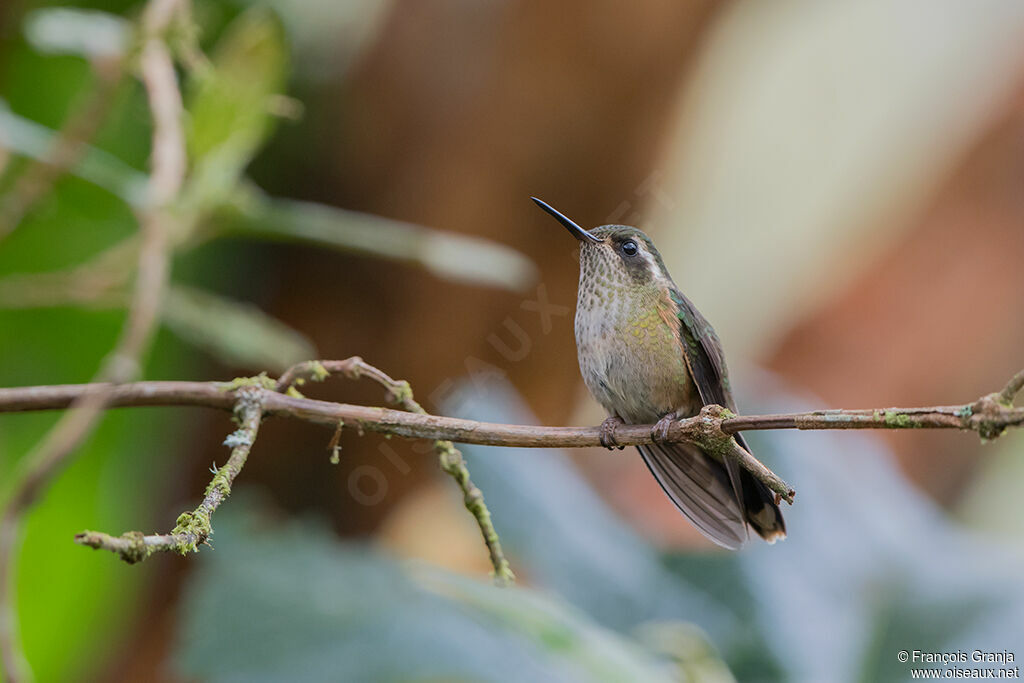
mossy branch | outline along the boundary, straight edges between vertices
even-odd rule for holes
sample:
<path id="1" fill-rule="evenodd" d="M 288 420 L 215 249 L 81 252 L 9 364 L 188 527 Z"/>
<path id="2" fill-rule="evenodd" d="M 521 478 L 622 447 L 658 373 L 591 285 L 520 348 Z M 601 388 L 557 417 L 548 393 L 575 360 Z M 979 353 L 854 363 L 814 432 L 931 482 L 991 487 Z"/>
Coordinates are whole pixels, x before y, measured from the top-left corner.
<path id="1" fill-rule="evenodd" d="M 276 390 L 295 397 L 294 386 L 309 381 L 322 381 L 332 374 L 340 374 L 350 379 L 368 377 L 386 389 L 388 401 L 413 414 L 428 415 L 414 397 L 411 387 L 407 381 L 394 379 L 379 369 L 366 363 L 359 356 L 340 361 L 308 361 L 292 367 L 277 381 Z M 514 575 L 504 554 L 481 490 L 473 484 L 462 454 L 450 440 L 437 439 L 433 445 L 442 469 L 454 479 L 462 492 L 464 505 L 476 521 L 488 551 L 495 581 L 501 585 L 512 583 Z"/>
<path id="2" fill-rule="evenodd" d="M 235 417 L 240 427 L 225 439 L 224 445 L 233 448 L 225 465 L 216 470 L 200 505 L 193 510 L 184 512 L 179 516 L 175 528 L 167 535 L 146 535 L 138 531 L 131 531 L 115 537 L 102 532 L 84 531 L 73 537 L 76 543 L 98 549 L 104 549 L 115 553 L 130 564 L 140 562 L 156 552 L 174 552 L 184 555 L 197 551 L 199 546 L 207 543 L 213 532 L 211 521 L 213 513 L 230 494 L 233 483 L 243 467 L 257 436 L 262 416 L 262 394 L 257 385 L 244 385 L 236 391 Z"/>
<path id="3" fill-rule="evenodd" d="M 788 484 L 741 446 L 724 427 L 726 421 L 736 417 L 732 412 L 718 405 L 706 405 L 693 420 L 698 434 L 695 440 L 706 450 L 717 454 L 724 459 L 733 459 L 743 468 L 768 487 L 776 496 L 776 505 L 783 499 L 792 506 L 796 492 Z"/>
<path id="4" fill-rule="evenodd" d="M 410 438 L 425 438 L 434 441 L 443 469 L 458 481 L 466 505 L 477 521 L 494 564 L 496 578 L 507 581 L 511 576 L 482 495 L 472 482 L 454 442 L 501 446 L 561 448 L 601 446 L 602 427 L 546 427 L 489 423 L 428 415 L 414 399 L 410 387 L 356 357 L 340 361 L 309 361 L 292 367 L 276 382 L 265 375 L 228 382 L 140 382 L 115 386 L 94 384 L 27 387 L 0 389 L 0 413 L 66 408 L 84 395 L 101 390 L 109 392 L 107 407 L 192 405 L 234 410 L 240 405 L 259 405 L 263 416 L 289 417 L 337 429 L 341 426 Z M 795 492 L 779 477 L 736 443 L 732 435 L 738 431 L 777 429 L 889 429 L 938 428 L 976 431 L 984 441 L 996 438 L 1007 428 L 1024 426 L 1024 408 L 1014 407 L 1012 400 L 1024 387 L 1024 370 L 1009 381 L 1003 390 L 962 405 L 858 410 L 829 410 L 777 415 L 737 416 L 719 406 L 706 406 L 699 415 L 672 422 L 663 440 L 692 442 L 731 457 L 785 501 L 793 503 Z M 209 514 L 222 502 L 250 449 L 260 419 L 247 412 L 230 460 L 214 479 L 200 508 L 179 519 L 179 527 L 166 536 L 146 536 L 134 531 L 117 538 L 88 531 L 75 538 L 84 545 L 107 548 L 130 561 L 139 561 L 156 550 L 192 551 L 208 537 Z M 320 401 L 304 397 L 294 388 L 308 381 L 321 381 L 334 373 L 350 378 L 370 377 L 386 388 L 390 400 L 406 410 L 397 410 Z M 653 425 L 621 425 L 615 429 L 615 441 L 624 446 L 651 443 Z"/>
<path id="5" fill-rule="evenodd" d="M 539 448 L 571 448 L 601 446 L 601 427 L 546 427 L 489 423 L 381 408 L 316 400 L 273 389 L 279 384 L 266 377 L 230 382 L 151 381 L 120 384 L 79 384 L 0 388 L 0 413 L 64 409 L 80 397 L 100 389 L 110 390 L 108 408 L 148 406 L 194 406 L 233 410 L 236 390 L 250 385 L 262 391 L 265 415 L 297 419 L 334 428 L 340 423 L 352 429 L 384 433 L 405 438 L 441 439 L 470 444 Z M 862 429 L 952 429 L 977 432 L 985 439 L 1008 428 L 1024 426 L 1024 409 L 1003 401 L 1001 392 L 961 405 L 903 408 L 822 410 L 799 413 L 721 417 L 720 430 L 726 434 L 756 430 L 796 429 L 807 430 Z M 667 441 L 702 442 L 700 417 L 690 417 L 673 422 L 666 433 Z M 652 443 L 651 425 L 620 425 L 615 429 L 615 441 L 624 446 Z M 345 361 L 323 361 L 325 367 Z"/>

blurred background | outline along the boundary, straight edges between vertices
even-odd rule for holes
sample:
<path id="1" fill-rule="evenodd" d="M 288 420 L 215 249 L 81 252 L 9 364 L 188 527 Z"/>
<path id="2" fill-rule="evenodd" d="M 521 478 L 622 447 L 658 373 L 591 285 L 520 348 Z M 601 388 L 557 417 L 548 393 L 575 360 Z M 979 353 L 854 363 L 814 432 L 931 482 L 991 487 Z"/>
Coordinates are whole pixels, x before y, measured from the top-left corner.
<path id="1" fill-rule="evenodd" d="M 528 200 L 539 195 L 585 226 L 633 223 L 651 232 L 678 284 L 719 330 L 744 413 L 962 403 L 1003 387 L 1024 356 L 1024 5 L 1014 0 L 883 2 L 560 2 L 194 0 L 191 19 L 169 33 L 185 100 L 190 174 L 177 206 L 173 269 L 160 332 L 144 366 L 146 379 L 219 379 L 282 369 L 301 359 L 358 356 L 411 384 L 431 412 L 504 422 L 592 425 L 604 417 L 579 380 L 572 326 L 578 272 L 570 236 Z M 751 433 L 753 449 L 799 492 L 786 514 L 790 539 L 729 554 L 710 545 L 674 510 L 634 452 L 463 449 L 520 581 L 510 590 L 489 586 L 487 554 L 458 494 L 423 444 L 344 433 L 340 464 L 328 464 L 328 432 L 302 423 L 267 422 L 232 497 L 215 516 L 213 546 L 192 557 L 159 556 L 132 567 L 70 542 L 80 529 L 165 531 L 198 500 L 232 426 L 226 415 L 196 408 L 112 411 L 28 517 L 16 575 L 22 640 L 38 680 L 549 680 L 882 681 L 908 678 L 897 651 L 1009 650 L 1024 659 L 1024 531 L 1017 490 L 1024 473 L 1024 433 L 982 445 L 975 435 L 935 431 Z M 132 57 L 139 2 L 9 0 L 0 6 L 0 386 L 88 382 L 115 341 L 133 279 L 137 205 L 148 171 L 150 117 Z M 58 416 L 0 414 L 0 478 L 6 478 Z M 380 405 L 379 387 L 337 380 L 307 391 L 319 398 Z M 34 164 L 52 153 L 57 130 L 76 145 L 67 174 L 47 179 Z"/>

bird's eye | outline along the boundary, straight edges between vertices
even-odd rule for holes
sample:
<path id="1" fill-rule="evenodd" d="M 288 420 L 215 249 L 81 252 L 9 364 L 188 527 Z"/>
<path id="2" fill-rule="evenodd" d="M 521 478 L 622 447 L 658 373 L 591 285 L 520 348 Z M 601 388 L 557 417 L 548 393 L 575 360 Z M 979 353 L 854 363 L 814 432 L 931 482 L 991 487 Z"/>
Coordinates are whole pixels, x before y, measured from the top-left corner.
<path id="1" fill-rule="evenodd" d="M 636 242 L 632 240 L 625 240 L 621 246 L 621 250 L 625 255 L 630 256 L 636 255 L 638 251 L 638 246 Z"/>

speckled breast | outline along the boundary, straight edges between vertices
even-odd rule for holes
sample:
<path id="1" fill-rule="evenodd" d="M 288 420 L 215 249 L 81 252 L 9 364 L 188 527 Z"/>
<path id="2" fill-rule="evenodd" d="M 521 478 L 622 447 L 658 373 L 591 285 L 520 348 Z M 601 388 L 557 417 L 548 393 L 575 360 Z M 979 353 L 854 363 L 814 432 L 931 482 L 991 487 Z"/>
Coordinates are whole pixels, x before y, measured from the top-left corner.
<path id="1" fill-rule="evenodd" d="M 638 288 L 609 297 L 607 291 L 581 280 L 575 323 L 579 364 L 585 383 L 592 394 L 607 411 L 632 423 L 655 422 L 667 413 L 681 409 L 687 413 L 696 412 L 700 406 L 678 339 L 678 332 L 671 325 L 675 318 L 665 307 L 656 290 Z"/>

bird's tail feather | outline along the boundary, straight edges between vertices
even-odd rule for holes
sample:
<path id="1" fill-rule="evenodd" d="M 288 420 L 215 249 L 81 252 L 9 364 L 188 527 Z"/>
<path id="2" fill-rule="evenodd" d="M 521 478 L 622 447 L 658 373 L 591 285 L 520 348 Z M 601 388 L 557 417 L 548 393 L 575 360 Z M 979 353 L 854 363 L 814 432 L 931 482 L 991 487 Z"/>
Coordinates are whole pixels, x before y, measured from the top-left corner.
<path id="1" fill-rule="evenodd" d="M 637 446 L 646 464 L 668 496 L 680 510 L 704 535 L 717 544 L 730 549 L 738 549 L 748 538 L 747 524 L 769 543 L 785 537 L 785 524 L 772 492 L 745 470 L 740 471 L 738 481 L 734 484 L 725 465 L 693 445 L 684 443 L 656 444 Z M 737 437 L 739 444 L 749 451 L 742 437 Z"/>
<path id="2" fill-rule="evenodd" d="M 681 443 L 665 444 L 654 443 L 637 446 L 648 467 L 665 492 L 685 516 L 710 540 L 729 549 L 738 549 L 748 537 L 743 511 L 724 465 L 709 456 L 694 445 Z"/>
<path id="3" fill-rule="evenodd" d="M 764 484 L 758 480 L 748 470 L 742 470 L 740 474 L 740 482 L 746 519 L 752 528 L 768 543 L 773 543 L 786 537 L 786 529 L 782 514 L 776 501 L 776 495 Z M 740 446 L 749 453 L 752 452 L 741 434 L 736 434 L 735 439 Z"/>

